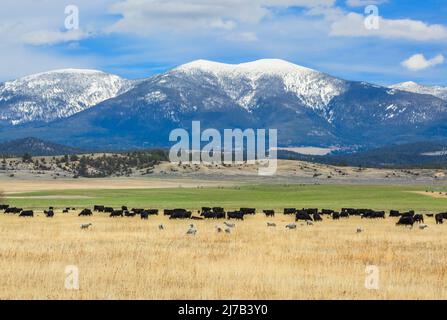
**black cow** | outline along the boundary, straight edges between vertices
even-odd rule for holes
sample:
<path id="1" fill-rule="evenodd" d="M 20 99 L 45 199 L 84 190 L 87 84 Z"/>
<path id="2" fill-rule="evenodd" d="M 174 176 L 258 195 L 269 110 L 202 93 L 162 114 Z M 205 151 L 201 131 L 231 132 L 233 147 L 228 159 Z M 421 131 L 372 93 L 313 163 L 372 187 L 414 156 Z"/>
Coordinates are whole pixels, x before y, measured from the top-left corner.
<path id="1" fill-rule="evenodd" d="M 105 207 L 104 212 L 107 213 L 113 213 L 115 210 L 111 207 Z"/>
<path id="2" fill-rule="evenodd" d="M 306 211 L 309 215 L 314 215 L 312 214 L 318 213 L 318 209 L 316 208 L 312 208 L 304 209 L 303 207 L 302 211 Z"/>
<path id="3" fill-rule="evenodd" d="M 436 224 L 443 224 L 443 221 L 444 217 L 443 213 L 438 213 L 440 214 L 436 214 L 435 217 Z"/>
<path id="4" fill-rule="evenodd" d="M 414 219 L 414 223 L 424 223 L 424 218 L 422 214 L 415 214 L 413 218 Z"/>
<path id="5" fill-rule="evenodd" d="M 54 211 L 52 210 L 45 210 L 44 213 L 45 214 L 47 218 L 51 218 L 54 217 Z"/>
<path id="6" fill-rule="evenodd" d="M 174 209 L 171 215 L 170 214 L 170 219 L 190 219 L 192 215 L 192 212 L 185 209 Z"/>
<path id="7" fill-rule="evenodd" d="M 159 214 L 159 210 L 157 209 L 146 209 L 148 210 L 143 210 L 145 211 L 150 215 L 157 215 Z"/>
<path id="8" fill-rule="evenodd" d="M 348 212 L 346 211 L 342 211 L 340 214 L 340 218 L 349 218 L 350 216 Z"/>
<path id="9" fill-rule="evenodd" d="M 324 209 L 322 209 L 321 214 L 324 215 L 332 215 L 334 212 L 334 210 Z"/>
<path id="10" fill-rule="evenodd" d="M 284 211 L 284 215 L 289 215 L 296 214 L 297 210 L 296 208 L 285 208 Z"/>
<path id="11" fill-rule="evenodd" d="M 144 211 L 145 211 L 144 209 L 136 208 L 132 208 L 131 211 L 132 212 L 135 214 L 140 214 Z M 124 211 L 126 211 L 125 209 Z"/>
<path id="12" fill-rule="evenodd" d="M 127 206 L 122 206 L 121 209 L 123 211 L 128 211 L 128 210 Z"/>
<path id="13" fill-rule="evenodd" d="M 69 209 L 65 209 L 64 208 L 63 213 L 69 213 Z"/>
<path id="14" fill-rule="evenodd" d="M 416 214 L 415 213 L 414 211 L 411 211 L 403 213 L 400 215 L 403 217 L 412 217 Z"/>
<path id="15" fill-rule="evenodd" d="M 92 216 L 93 214 L 91 210 L 89 209 L 83 209 L 79 214 L 78 216 Z"/>
<path id="16" fill-rule="evenodd" d="M 413 217 L 411 216 L 402 216 L 396 224 L 397 226 L 402 225 L 409 226 L 413 227 L 413 226 L 415 222 Z"/>
<path id="17" fill-rule="evenodd" d="M 97 212 L 104 212 L 105 208 L 105 206 L 101 205 L 94 205 L 94 211 Z"/>
<path id="18" fill-rule="evenodd" d="M 322 221 L 323 220 L 321 216 L 319 215 L 321 214 L 315 213 L 313 215 L 313 220 L 316 222 Z"/>
<path id="19" fill-rule="evenodd" d="M 395 210 L 390 210 L 390 212 L 389 216 L 392 217 L 400 217 L 401 215 L 399 211 Z"/>
<path id="20" fill-rule="evenodd" d="M 254 208 L 240 208 L 240 211 L 245 215 L 252 215 L 256 214 L 256 209 Z"/>
<path id="21" fill-rule="evenodd" d="M 274 217 L 275 215 L 275 211 L 273 210 L 263 210 L 263 211 L 267 218 L 268 217 Z"/>
<path id="22" fill-rule="evenodd" d="M 426 216 L 431 218 L 434 217 L 434 214 L 426 214 Z"/>
<path id="23" fill-rule="evenodd" d="M 110 217 L 114 218 L 115 217 L 123 217 L 124 215 L 123 210 L 115 210 L 110 213 Z"/>
<path id="24" fill-rule="evenodd" d="M 137 214 L 133 211 L 127 211 L 129 210 L 125 211 L 124 212 L 124 216 L 127 217 L 135 217 L 136 215 Z"/>
<path id="25" fill-rule="evenodd" d="M 149 212 L 148 211 L 144 211 L 140 213 L 141 219 L 144 220 L 148 220 L 149 216 Z"/>
<path id="26" fill-rule="evenodd" d="M 295 221 L 303 220 L 306 221 L 313 221 L 312 217 L 310 215 L 307 211 L 303 210 L 301 210 L 297 212 L 295 216 Z"/>
<path id="27" fill-rule="evenodd" d="M 244 214 L 240 211 L 231 211 L 233 212 L 229 212 L 228 211 L 227 216 L 229 220 L 233 219 L 240 220 L 244 220 Z"/>
<path id="28" fill-rule="evenodd" d="M 164 215 L 167 216 L 171 216 L 174 210 L 168 209 L 164 209 Z"/>
<path id="29" fill-rule="evenodd" d="M 28 210 L 26 211 L 22 211 L 19 215 L 19 217 L 34 217 L 34 212 L 32 210 Z"/>
<path id="30" fill-rule="evenodd" d="M 0 210 L 5 210 L 9 208 L 9 205 L 2 205 L 4 204 L 0 205 Z"/>
<path id="31" fill-rule="evenodd" d="M 332 215 L 332 219 L 335 220 L 339 220 L 340 218 L 340 213 L 338 212 L 333 212 Z"/>
<path id="32" fill-rule="evenodd" d="M 22 208 L 10 207 L 6 209 L 4 213 L 7 214 L 17 214 L 23 211 L 23 209 Z"/>

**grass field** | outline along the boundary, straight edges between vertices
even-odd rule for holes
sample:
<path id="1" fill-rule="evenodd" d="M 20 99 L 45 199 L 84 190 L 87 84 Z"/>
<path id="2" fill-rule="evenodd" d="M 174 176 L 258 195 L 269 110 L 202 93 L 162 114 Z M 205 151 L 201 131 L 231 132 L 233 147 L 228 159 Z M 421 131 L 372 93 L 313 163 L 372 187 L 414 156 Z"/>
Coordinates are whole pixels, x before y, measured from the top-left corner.
<path id="1" fill-rule="evenodd" d="M 414 193 L 418 191 L 425 191 L 430 186 L 373 186 L 351 185 L 258 185 L 252 186 L 213 188 L 185 188 L 151 189 L 79 190 L 34 192 L 10 195 L 5 201 L 12 205 L 27 208 L 48 208 L 48 206 L 65 207 L 90 207 L 96 204 L 102 204 L 117 207 L 124 205 L 131 207 L 160 208 L 167 208 L 182 207 L 190 209 L 198 209 L 203 206 L 220 206 L 230 209 L 244 207 L 255 207 L 259 209 L 294 207 L 313 207 L 333 209 L 338 210 L 343 207 L 368 208 L 379 210 L 387 210 L 391 209 L 406 210 L 412 209 L 420 211 L 447 211 L 447 198 L 436 198 Z"/>
<path id="2" fill-rule="evenodd" d="M 298 224 L 297 230 L 286 230 L 285 225 L 293 221 L 293 217 L 288 217 L 281 214 L 269 219 L 260 214 L 239 222 L 230 234 L 216 232 L 215 226 L 223 223 L 215 221 L 193 221 L 199 231 L 195 237 L 185 235 L 191 221 L 170 221 L 163 216 L 151 217 L 148 222 L 135 218 L 112 219 L 100 214 L 85 219 L 73 214 L 64 215 L 58 211 L 55 218 L 47 220 L 39 210 L 37 218 L 21 219 L 16 216 L 0 215 L 0 299 L 256 299 L 447 299 L 447 225 L 435 225 L 432 218 L 427 221 L 428 229 L 395 227 L 395 219 L 375 220 L 362 220 L 356 217 L 340 221 L 326 219 L 321 223 L 310 226 Z M 279 209 L 287 206 L 328 208 L 353 207 L 370 207 L 376 209 L 414 209 L 427 212 L 447 211 L 447 199 L 428 197 L 413 192 L 426 190 L 420 186 L 257 186 L 236 188 L 127 190 L 79 190 L 14 194 L 15 199 L 5 199 L 7 203 L 28 208 L 46 207 L 50 205 L 88 207 L 94 204 L 162 208 L 184 207 L 196 210 L 203 205 L 216 205 L 232 208 L 248 206 Z M 79 269 L 79 290 L 67 290 L 64 285 L 66 265 L 76 265 Z M 378 290 L 365 289 L 365 267 L 369 265 L 376 266 L 380 272 Z M 88 222 L 94 223 L 90 230 L 80 230 L 79 224 Z M 266 228 L 266 221 L 276 222 L 277 228 Z M 158 230 L 158 224 L 164 224 L 165 230 Z M 365 229 L 362 233 L 355 233 L 358 227 Z"/>

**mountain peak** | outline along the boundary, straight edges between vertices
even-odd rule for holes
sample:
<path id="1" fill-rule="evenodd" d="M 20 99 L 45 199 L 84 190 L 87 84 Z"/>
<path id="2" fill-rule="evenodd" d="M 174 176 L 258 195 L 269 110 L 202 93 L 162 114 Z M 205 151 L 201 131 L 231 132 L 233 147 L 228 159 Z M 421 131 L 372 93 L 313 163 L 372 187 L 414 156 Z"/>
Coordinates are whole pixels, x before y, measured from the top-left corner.
<path id="1" fill-rule="evenodd" d="M 447 100 L 447 87 L 437 86 L 427 86 L 419 84 L 413 81 L 406 81 L 408 82 L 404 82 L 390 86 L 390 88 L 409 92 L 413 93 L 433 95 L 434 96 L 444 100 Z"/>
<path id="2" fill-rule="evenodd" d="M 318 73 L 317 71 L 291 63 L 287 61 L 279 59 L 262 59 L 238 64 L 228 64 L 206 60 L 197 60 L 180 66 L 173 70 L 187 72 L 199 71 L 212 72 L 217 74 L 224 73 L 242 73 L 251 74 L 255 73 L 274 74 L 281 74 L 301 72 L 302 73 Z"/>

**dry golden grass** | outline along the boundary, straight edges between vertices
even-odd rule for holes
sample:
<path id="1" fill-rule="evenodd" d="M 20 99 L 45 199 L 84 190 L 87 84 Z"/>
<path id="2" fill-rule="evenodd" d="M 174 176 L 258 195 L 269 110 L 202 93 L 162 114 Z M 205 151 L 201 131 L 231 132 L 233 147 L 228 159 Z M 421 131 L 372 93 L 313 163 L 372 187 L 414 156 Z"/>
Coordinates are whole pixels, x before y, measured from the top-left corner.
<path id="1" fill-rule="evenodd" d="M 293 219 L 280 215 L 272 220 L 258 215 L 237 223 L 232 234 L 218 234 L 215 230 L 216 221 L 194 221 L 199 233 L 194 237 L 184 235 L 191 221 L 170 221 L 163 217 L 151 217 L 149 221 L 124 218 L 113 219 L 105 217 L 80 218 L 76 216 L 58 214 L 52 221 L 40 215 L 33 219 L 21 219 L 15 216 L 0 215 L 0 299 L 253 299 L 447 299 L 447 226 L 437 226 L 430 222 L 427 230 L 396 227 L 393 219 L 369 221 L 352 218 L 342 221 L 327 220 L 312 227 L 298 225 L 298 229 L 289 231 L 283 227 Z M 66 265 L 77 265 L 80 272 L 80 291 L 73 291 L 64 289 Z M 380 290 L 367 290 L 364 285 L 366 265 L 378 265 L 380 272 Z M 93 222 L 91 230 L 80 230 L 80 223 Z M 266 221 L 276 221 L 277 228 L 266 228 Z M 158 231 L 159 223 L 165 224 L 166 230 Z M 357 235 L 356 230 L 360 225 L 365 231 Z"/>

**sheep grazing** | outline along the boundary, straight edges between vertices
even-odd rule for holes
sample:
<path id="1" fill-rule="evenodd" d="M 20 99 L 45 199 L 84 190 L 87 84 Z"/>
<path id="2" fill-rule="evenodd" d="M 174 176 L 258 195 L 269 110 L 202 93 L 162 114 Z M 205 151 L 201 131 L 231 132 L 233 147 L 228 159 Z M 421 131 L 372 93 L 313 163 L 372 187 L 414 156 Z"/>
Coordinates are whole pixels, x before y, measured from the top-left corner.
<path id="1" fill-rule="evenodd" d="M 159 230 L 164 230 L 164 228 L 163 224 L 160 224 L 158 227 Z"/>
<path id="2" fill-rule="evenodd" d="M 235 224 L 234 223 L 224 222 L 225 225 L 230 228 L 234 228 L 235 226 Z"/>
<path id="3" fill-rule="evenodd" d="M 423 230 L 429 227 L 427 226 L 429 225 L 424 224 L 420 224 L 422 225 L 419 225 L 419 229 Z"/>
<path id="4" fill-rule="evenodd" d="M 290 230 L 296 229 L 297 227 L 298 226 L 294 223 L 293 223 L 286 225 L 286 228 Z"/>
<path id="5" fill-rule="evenodd" d="M 226 228 L 225 231 L 225 233 L 230 234 L 231 233 L 231 229 L 230 228 Z"/>
<path id="6" fill-rule="evenodd" d="M 360 227 L 356 229 L 358 230 L 355 232 L 359 233 L 362 233 L 364 230 Z"/>
<path id="7" fill-rule="evenodd" d="M 194 235 L 198 232 L 197 231 L 194 226 L 194 225 L 191 224 L 189 229 L 188 230 L 186 234 L 189 235 Z"/>
<path id="8" fill-rule="evenodd" d="M 276 224 L 274 223 L 267 222 L 267 227 L 276 227 Z"/>
<path id="9" fill-rule="evenodd" d="M 89 229 L 92 225 L 92 223 L 89 223 L 85 224 L 81 224 L 81 226 L 80 226 L 82 230 Z"/>

